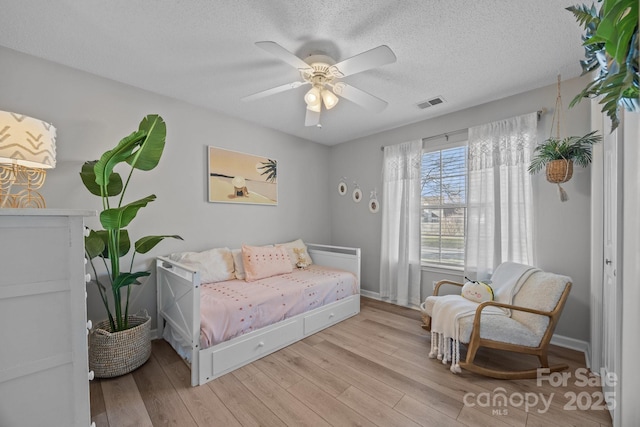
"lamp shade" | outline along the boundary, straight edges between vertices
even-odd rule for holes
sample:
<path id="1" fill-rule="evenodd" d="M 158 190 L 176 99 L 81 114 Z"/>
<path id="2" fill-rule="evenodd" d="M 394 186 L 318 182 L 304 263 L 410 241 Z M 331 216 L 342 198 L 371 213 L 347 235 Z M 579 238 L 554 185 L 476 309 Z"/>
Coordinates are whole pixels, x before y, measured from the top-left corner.
<path id="1" fill-rule="evenodd" d="M 337 96 L 332 92 L 326 89 L 323 89 L 321 93 L 322 98 L 324 102 L 325 107 L 329 110 L 333 108 L 338 102 L 339 100 Z"/>
<path id="2" fill-rule="evenodd" d="M 321 111 L 321 103 L 319 102 L 312 105 L 308 105 L 307 108 L 308 110 L 318 113 L 322 112 Z"/>
<path id="3" fill-rule="evenodd" d="M 52 125 L 41 120 L 12 112 L 0 111 L 0 164 L 15 164 L 26 167 L 47 169 L 54 168 L 56 164 L 56 128 Z"/>
<path id="4" fill-rule="evenodd" d="M 320 104 L 321 103 L 321 99 L 320 92 L 318 88 L 314 86 L 306 93 L 304 99 L 308 106 L 310 107 L 314 107 Z"/>

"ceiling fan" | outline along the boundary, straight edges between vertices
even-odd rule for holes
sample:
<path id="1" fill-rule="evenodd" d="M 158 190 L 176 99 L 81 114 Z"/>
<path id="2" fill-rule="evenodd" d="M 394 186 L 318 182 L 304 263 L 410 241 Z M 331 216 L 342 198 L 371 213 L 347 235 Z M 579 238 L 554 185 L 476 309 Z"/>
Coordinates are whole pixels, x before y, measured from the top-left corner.
<path id="1" fill-rule="evenodd" d="M 374 112 L 380 112 L 387 106 L 387 102 L 373 95 L 342 82 L 340 79 L 367 70 L 391 63 L 396 62 L 396 56 L 388 46 L 382 45 L 339 62 L 324 54 L 311 55 L 303 60 L 273 41 L 259 41 L 256 45 L 297 69 L 300 73 L 302 80 L 282 85 L 244 97 L 242 101 L 251 101 L 306 85 L 311 85 L 311 89 L 305 93 L 304 99 L 307 105 L 306 109 L 305 126 L 320 126 L 320 115 L 323 103 L 327 110 L 333 108 L 338 102 L 340 96 L 364 108 Z"/>

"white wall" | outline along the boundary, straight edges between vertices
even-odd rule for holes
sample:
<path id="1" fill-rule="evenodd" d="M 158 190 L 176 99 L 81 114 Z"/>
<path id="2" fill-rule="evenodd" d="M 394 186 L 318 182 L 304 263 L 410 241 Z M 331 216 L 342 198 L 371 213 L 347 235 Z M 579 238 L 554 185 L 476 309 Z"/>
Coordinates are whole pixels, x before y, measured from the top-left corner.
<path id="1" fill-rule="evenodd" d="M 534 177 L 534 204 L 536 208 L 537 224 L 536 238 L 538 265 L 542 269 L 571 276 L 575 282 L 556 333 L 583 341 L 589 341 L 589 310 L 590 176 L 589 169 L 575 168 L 572 180 L 563 185 L 570 198 L 568 202 L 560 203 L 556 186 L 546 182 L 543 174 Z M 535 111 L 545 107 L 548 111 L 539 122 L 539 141 L 545 140 L 549 135 L 556 98 L 556 84 L 429 120 L 424 121 L 359 139 L 333 147 L 331 151 L 330 170 L 331 183 L 336 187 L 340 177 L 347 176 L 350 186 L 355 179 L 363 190 L 366 202 L 371 188 L 381 188 L 382 146 L 423 138 Z M 354 204 L 349 197 L 341 196 L 335 190 L 330 193 L 332 243 L 339 245 L 353 245 L 362 247 L 362 288 L 373 293 L 379 292 L 379 267 L 381 214 L 370 214 L 365 204 Z M 588 77 L 562 82 L 562 94 L 564 106 L 562 129 L 564 135 L 583 135 L 590 131 L 590 108 L 588 102 L 584 102 L 569 110 L 565 110 L 571 100 L 588 82 Z M 447 278 L 461 279 L 461 275 L 422 270 L 422 298 L 432 293 L 432 281 Z"/>
<path id="2" fill-rule="evenodd" d="M 22 113 L 53 123 L 57 130 L 57 167 L 49 172 L 42 192 L 49 208 L 101 209 L 100 200 L 86 191 L 78 175 L 83 161 L 97 159 L 105 151 L 115 146 L 120 139 L 136 130 L 141 119 L 148 114 L 159 113 L 167 123 L 167 143 L 159 166 L 151 172 L 135 172 L 126 196 L 129 201 L 154 193 L 158 199 L 139 212 L 129 229 L 133 240 L 148 234 L 180 234 L 186 241 L 171 240 L 163 242 L 147 256 L 138 256 L 136 269 L 151 269 L 154 256 L 176 251 L 197 250 L 221 246 L 237 247 L 241 244 L 263 244 L 292 240 L 300 237 L 309 242 L 330 244 L 330 227 L 328 187 L 329 148 L 325 146 L 250 124 L 224 115 L 0 47 L 0 110 Z M 210 145 L 278 159 L 279 206 L 235 205 L 207 202 L 206 163 L 206 149 Z M 144 286 L 135 290 L 134 311 L 144 307 L 151 314 L 155 313 L 155 273 Z M 93 321 L 107 318 L 94 286 L 89 286 L 88 315 Z M 93 226 L 98 226 L 97 218 L 86 221 Z"/>

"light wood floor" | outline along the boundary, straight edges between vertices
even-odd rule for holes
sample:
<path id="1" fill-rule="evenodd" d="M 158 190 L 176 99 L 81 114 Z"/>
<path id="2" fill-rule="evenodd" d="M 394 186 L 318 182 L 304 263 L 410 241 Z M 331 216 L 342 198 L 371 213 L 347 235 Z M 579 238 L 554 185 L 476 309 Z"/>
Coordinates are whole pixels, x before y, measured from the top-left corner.
<path id="1" fill-rule="evenodd" d="M 568 362 L 571 376 L 564 386 L 553 387 L 546 381 L 538 387 L 536 380 L 505 381 L 489 379 L 467 372 L 454 376 L 442 362 L 427 357 L 430 346 L 430 335 L 420 328 L 420 317 L 417 311 L 363 298 L 361 314 L 202 386 L 191 388 L 188 367 L 165 341 L 154 340 L 151 359 L 134 373 L 114 379 L 94 380 L 91 384 L 91 414 L 97 426 L 278 426 L 529 426 L 611 426 L 611 421 L 607 410 L 580 410 L 576 408 L 597 406 L 598 387 L 579 387 L 578 368 L 584 367 L 584 356 L 579 352 L 553 347 L 550 356 L 550 363 Z M 510 367 L 520 366 L 520 355 L 504 356 L 497 353 L 483 352 L 482 356 L 485 362 Z M 541 402 L 525 410 L 524 398 L 534 404 L 534 396 L 550 402 L 548 408 Z M 506 396 L 510 406 L 500 406 L 499 396 Z M 572 403 L 573 393 L 580 398 Z M 535 359 L 527 359 L 527 363 L 535 363 Z"/>

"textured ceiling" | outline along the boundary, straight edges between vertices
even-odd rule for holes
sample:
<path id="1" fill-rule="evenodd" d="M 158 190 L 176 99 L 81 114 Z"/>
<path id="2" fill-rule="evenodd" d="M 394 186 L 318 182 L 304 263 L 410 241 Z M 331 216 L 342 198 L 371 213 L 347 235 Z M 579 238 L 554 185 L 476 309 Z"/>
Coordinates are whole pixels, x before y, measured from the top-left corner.
<path id="1" fill-rule="evenodd" d="M 569 0 L 482 0 L 359 1 L 353 0 L 227 0 L 0 0 L 0 42 L 2 46 L 185 101 L 313 141 L 332 145 L 554 83 L 559 72 L 564 80 L 579 75 L 583 51 L 580 45 L 581 30 L 565 7 L 574 4 Z M 248 103 L 240 100 L 243 96 L 301 79 L 295 69 L 255 46 L 254 41 L 272 40 L 301 57 L 321 51 L 339 61 L 386 43 L 398 57 L 395 63 L 347 77 L 343 81 L 389 102 L 382 113 L 371 113 L 344 99 L 335 108 L 321 115 L 322 128 L 304 126 L 304 86 Z M 440 95 L 447 102 L 421 111 L 415 104 Z"/>

